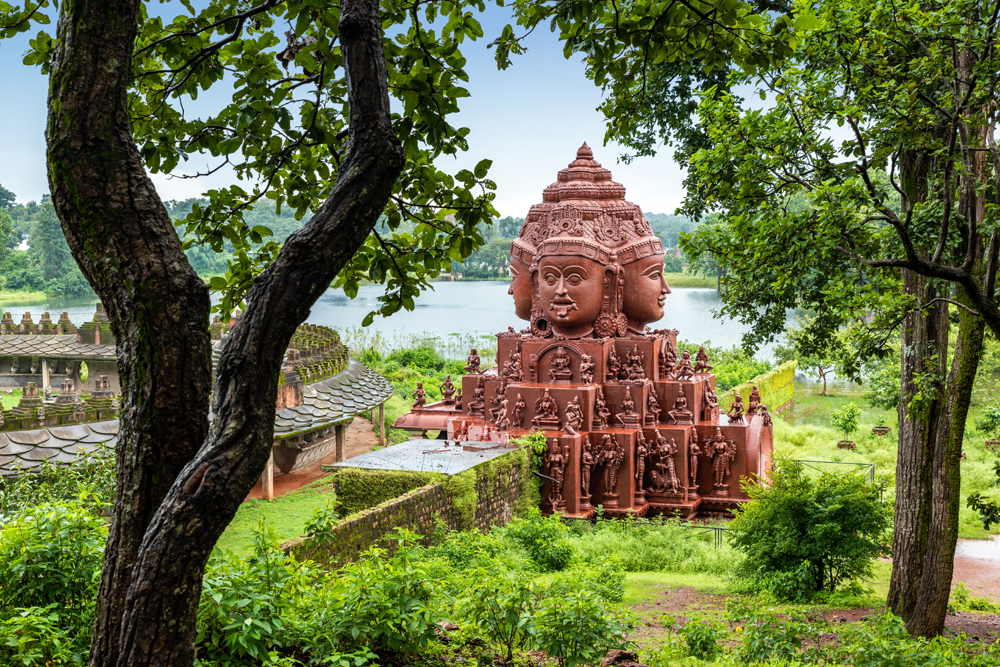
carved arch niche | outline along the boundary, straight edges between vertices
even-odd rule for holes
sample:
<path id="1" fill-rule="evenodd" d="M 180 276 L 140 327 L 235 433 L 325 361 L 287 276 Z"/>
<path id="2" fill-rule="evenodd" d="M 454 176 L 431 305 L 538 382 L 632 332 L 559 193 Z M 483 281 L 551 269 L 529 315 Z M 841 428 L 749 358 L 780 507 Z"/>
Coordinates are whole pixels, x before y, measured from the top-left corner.
<path id="1" fill-rule="evenodd" d="M 570 360 L 568 368 L 571 372 L 570 377 L 563 381 L 580 384 L 580 369 L 581 357 L 584 352 L 579 346 L 566 340 L 557 340 L 547 344 L 536 353 L 532 355 L 528 363 L 528 375 L 531 382 L 539 382 L 548 383 L 553 381 L 549 372 L 559 365 L 554 361 L 560 347 Z"/>

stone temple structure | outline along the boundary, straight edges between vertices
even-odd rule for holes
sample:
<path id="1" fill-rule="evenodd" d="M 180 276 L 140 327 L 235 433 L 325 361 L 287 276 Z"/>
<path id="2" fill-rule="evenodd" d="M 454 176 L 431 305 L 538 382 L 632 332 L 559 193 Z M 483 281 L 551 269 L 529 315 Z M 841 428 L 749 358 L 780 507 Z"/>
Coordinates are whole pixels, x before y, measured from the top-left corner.
<path id="1" fill-rule="evenodd" d="M 662 319 L 670 290 L 663 277 L 663 249 L 638 206 L 625 200 L 625 190 L 595 159 L 585 143 L 567 168 L 559 172 L 557 181 L 544 190 L 542 203 L 532 206 L 511 249 L 512 294 L 517 316 L 528 323 L 526 330 L 498 333 L 497 369 L 481 372 L 474 351 L 459 393 L 444 391 L 445 400 L 427 405 L 419 395 L 411 413 L 398 418 L 395 427 L 419 430 L 441 429 L 453 440 L 502 442 L 539 429 L 547 439 L 543 509 L 572 516 L 590 516 L 600 504 L 607 516 L 665 514 L 687 517 L 725 512 L 747 499 L 740 480 L 762 476 L 770 463 L 772 444 L 770 416 L 756 394 L 744 404 L 738 395 L 728 414 L 720 414 L 712 367 L 704 350 L 677 350 L 677 329 L 650 330 L 647 325 Z"/>

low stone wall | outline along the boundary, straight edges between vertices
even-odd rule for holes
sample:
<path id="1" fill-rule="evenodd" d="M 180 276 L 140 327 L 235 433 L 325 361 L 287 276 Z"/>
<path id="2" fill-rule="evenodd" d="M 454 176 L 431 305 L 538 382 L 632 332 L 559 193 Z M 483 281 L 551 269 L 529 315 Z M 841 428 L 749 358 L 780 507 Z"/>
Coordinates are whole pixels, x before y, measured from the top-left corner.
<path id="1" fill-rule="evenodd" d="M 408 483 L 416 476 L 427 476 L 431 481 L 423 486 L 342 519 L 332 530 L 332 538 L 325 541 L 304 537 L 285 543 L 284 550 L 295 557 L 334 565 L 352 560 L 371 547 L 376 546 L 392 551 L 392 541 L 387 539 L 400 527 L 423 536 L 426 544 L 441 524 L 451 530 L 472 529 L 486 530 L 495 525 L 504 525 L 519 511 L 538 504 L 538 491 L 530 470 L 531 456 L 530 448 L 521 448 L 486 462 L 457 475 L 430 473 L 398 473 L 407 480 L 394 480 L 392 471 L 366 471 L 351 469 L 348 474 L 352 477 L 371 475 L 373 484 L 381 480 L 387 485 Z"/>

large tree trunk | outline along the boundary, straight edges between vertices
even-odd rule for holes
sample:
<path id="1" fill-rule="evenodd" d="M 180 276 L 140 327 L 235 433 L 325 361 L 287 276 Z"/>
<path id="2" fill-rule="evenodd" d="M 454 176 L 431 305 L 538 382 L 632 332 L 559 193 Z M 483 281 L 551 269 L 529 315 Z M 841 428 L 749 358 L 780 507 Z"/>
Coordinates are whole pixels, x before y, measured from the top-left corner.
<path id="1" fill-rule="evenodd" d="M 185 260 L 172 224 L 145 173 L 130 133 L 126 97 L 140 1 L 105 3 L 70 0 L 62 4 L 51 84 L 48 131 L 50 181 L 53 198 L 75 256 L 109 310 L 118 342 L 124 408 L 113 531 L 106 558 L 91 656 L 91 666 L 188 666 L 193 661 L 196 616 L 205 564 L 213 546 L 264 467 L 271 444 L 277 381 L 287 343 L 314 303 L 372 230 L 404 163 L 404 151 L 392 133 L 378 0 L 346 0 L 341 5 L 340 33 L 350 115 L 348 147 L 330 195 L 308 224 L 289 238 L 275 263 L 254 283 L 244 315 L 231 332 L 220 359 L 213 395 L 214 420 L 209 431 L 207 420 L 211 372 L 207 291 Z"/>
<path id="2" fill-rule="evenodd" d="M 919 379 L 932 374 L 942 378 L 947 368 L 948 311 L 946 302 L 938 302 L 925 310 L 909 312 L 903 323 L 901 353 L 901 399 L 899 405 L 899 438 L 896 477 L 895 525 L 893 539 L 893 564 L 888 597 L 888 606 L 905 620 L 910 619 L 916 606 L 922 575 L 932 512 L 931 489 L 933 458 L 932 445 L 937 437 L 940 400 L 933 400 L 921 411 L 911 410 L 909 398 L 919 392 Z M 903 288 L 905 293 L 915 296 L 921 304 L 931 302 L 937 295 L 929 279 L 903 269 Z"/>

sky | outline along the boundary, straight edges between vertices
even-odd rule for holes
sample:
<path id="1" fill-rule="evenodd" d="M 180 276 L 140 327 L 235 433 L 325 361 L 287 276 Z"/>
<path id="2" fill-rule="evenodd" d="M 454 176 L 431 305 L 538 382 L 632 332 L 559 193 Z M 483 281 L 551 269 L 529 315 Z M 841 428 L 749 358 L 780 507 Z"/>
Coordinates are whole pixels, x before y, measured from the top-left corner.
<path id="1" fill-rule="evenodd" d="M 513 66 L 504 71 L 497 70 L 493 51 L 486 47 L 510 20 L 509 9 L 492 6 L 480 18 L 486 37 L 463 46 L 469 80 L 467 87 L 471 97 L 460 100 L 461 113 L 451 123 L 470 128 L 469 151 L 457 158 L 444 157 L 438 166 L 451 172 L 472 167 L 485 157 L 494 161 L 489 177 L 497 183 L 495 206 L 502 216 L 524 217 L 531 205 L 540 202 L 543 188 L 555 181 L 557 172 L 574 159 L 577 148 L 585 141 L 594 149 L 594 158 L 612 171 L 614 179 L 626 186 L 626 198 L 652 213 L 673 213 L 683 198 L 683 172 L 674 161 L 669 147 L 654 157 L 636 159 L 628 166 L 617 161 L 625 149 L 615 144 L 604 145 L 604 115 L 596 110 L 602 99 L 601 90 L 585 77 L 583 64 L 578 60 L 565 60 L 557 37 L 542 26 L 527 39 L 528 53 L 515 57 Z M 47 192 L 44 134 L 47 82 L 38 69 L 21 64 L 30 37 L 24 34 L 0 44 L 3 99 L 0 107 L 0 183 L 24 202 L 38 200 Z M 163 200 L 192 198 L 211 188 L 226 185 L 235 180 L 227 171 L 202 179 L 172 179 L 160 174 L 152 176 Z M 191 170 L 203 165 L 188 163 Z"/>

